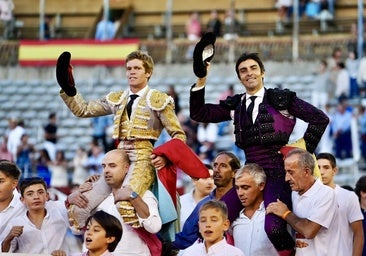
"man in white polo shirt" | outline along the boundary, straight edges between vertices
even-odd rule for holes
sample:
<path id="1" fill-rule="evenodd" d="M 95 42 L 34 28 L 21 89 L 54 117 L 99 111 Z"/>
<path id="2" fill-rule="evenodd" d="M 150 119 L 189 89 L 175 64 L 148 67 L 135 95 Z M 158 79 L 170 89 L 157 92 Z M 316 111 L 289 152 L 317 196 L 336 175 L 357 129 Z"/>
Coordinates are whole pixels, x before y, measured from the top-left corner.
<path id="1" fill-rule="evenodd" d="M 335 195 L 334 190 L 324 184 L 313 176 L 313 171 L 315 166 L 315 162 L 310 153 L 302 149 L 292 149 L 286 156 L 284 163 L 286 174 L 285 178 L 292 190 L 292 197 L 293 211 L 290 211 L 287 206 L 279 200 L 269 204 L 266 210 L 268 214 L 274 214 L 283 218 L 295 231 L 296 245 L 296 256 L 307 256 L 311 255 L 322 256 L 332 255 L 333 256 L 341 256 L 345 255 L 340 251 L 340 231 L 338 223 L 338 206 Z"/>

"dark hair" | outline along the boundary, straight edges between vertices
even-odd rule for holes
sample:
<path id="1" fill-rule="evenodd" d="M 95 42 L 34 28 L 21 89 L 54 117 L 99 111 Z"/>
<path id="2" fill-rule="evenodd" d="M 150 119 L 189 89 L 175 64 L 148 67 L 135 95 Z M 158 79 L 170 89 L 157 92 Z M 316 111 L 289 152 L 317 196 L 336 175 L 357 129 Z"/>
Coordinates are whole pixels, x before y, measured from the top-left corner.
<path id="1" fill-rule="evenodd" d="M 204 210 L 210 209 L 214 209 L 218 210 L 221 214 L 224 220 L 228 219 L 228 209 L 226 204 L 225 203 L 225 202 L 217 200 L 210 200 L 202 204 L 202 205 L 199 210 L 199 214 L 200 213 Z"/>
<path id="2" fill-rule="evenodd" d="M 345 63 L 344 62 L 340 62 L 337 64 L 339 68 L 344 69 L 345 67 Z"/>
<path id="3" fill-rule="evenodd" d="M 210 164 L 204 164 L 206 168 L 210 170 L 211 169 L 213 169 L 212 165 Z"/>
<path id="4" fill-rule="evenodd" d="M 87 219 L 86 223 L 89 224 L 92 219 L 102 226 L 106 233 L 106 237 L 115 237 L 114 241 L 108 245 L 108 251 L 113 252 L 121 239 L 123 232 L 122 226 L 120 222 L 116 217 L 101 210 L 96 212 Z"/>
<path id="5" fill-rule="evenodd" d="M 4 173 L 7 177 L 10 177 L 16 180 L 19 180 L 21 174 L 21 170 L 18 168 L 16 164 L 7 160 L 0 160 L 0 172 Z"/>
<path id="6" fill-rule="evenodd" d="M 332 53 L 332 55 L 334 58 L 337 52 L 342 52 L 342 49 L 339 47 L 334 47 Z"/>
<path id="7" fill-rule="evenodd" d="M 39 152 L 40 154 L 38 158 L 38 161 L 41 162 L 45 160 L 46 161 L 51 161 L 51 159 L 48 152 L 45 148 L 41 148 Z"/>
<path id="8" fill-rule="evenodd" d="M 56 117 L 56 113 L 55 112 L 51 112 L 49 115 L 49 119 L 51 119 L 55 117 Z"/>
<path id="9" fill-rule="evenodd" d="M 325 67 L 328 67 L 328 63 L 327 60 L 323 59 L 320 61 Z"/>
<path id="10" fill-rule="evenodd" d="M 316 157 L 317 160 L 321 159 L 325 159 L 329 161 L 333 169 L 334 168 L 336 167 L 336 158 L 330 153 L 319 153 Z"/>
<path id="11" fill-rule="evenodd" d="M 229 162 L 229 164 L 232 170 L 235 172 L 242 167 L 240 161 L 236 155 L 231 152 L 227 151 L 221 151 L 216 155 L 215 159 L 219 156 L 224 154 L 225 155 L 229 156 L 231 158 Z"/>
<path id="12" fill-rule="evenodd" d="M 342 185 L 341 188 L 343 188 L 347 190 L 352 191 L 354 192 L 354 188 L 350 185 L 346 184 L 347 185 Z"/>
<path id="13" fill-rule="evenodd" d="M 33 177 L 29 178 L 22 179 L 19 185 L 19 190 L 23 198 L 25 189 L 32 185 L 39 184 L 44 185 L 42 186 L 46 189 L 44 190 L 47 191 L 47 185 L 43 178 L 39 177 Z"/>
<path id="14" fill-rule="evenodd" d="M 360 177 L 356 183 L 355 188 L 355 192 L 359 198 L 360 200 L 361 195 L 361 191 L 364 192 L 366 192 L 366 175 L 361 177 Z"/>
<path id="15" fill-rule="evenodd" d="M 257 62 L 261 70 L 262 75 L 265 71 L 264 65 L 259 56 L 258 53 L 249 53 L 245 52 L 240 56 L 239 57 L 236 63 L 235 68 L 238 78 L 240 79 L 239 71 L 238 68 L 241 62 L 246 61 L 246 60 L 251 59 Z"/>

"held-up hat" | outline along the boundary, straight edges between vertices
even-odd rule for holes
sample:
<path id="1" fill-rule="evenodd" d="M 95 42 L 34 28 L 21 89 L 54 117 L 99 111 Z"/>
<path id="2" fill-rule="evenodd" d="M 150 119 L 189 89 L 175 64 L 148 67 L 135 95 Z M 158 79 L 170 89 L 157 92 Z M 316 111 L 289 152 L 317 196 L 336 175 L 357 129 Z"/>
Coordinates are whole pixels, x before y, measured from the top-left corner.
<path id="1" fill-rule="evenodd" d="M 196 76 L 200 78 L 202 78 L 206 76 L 207 72 L 206 67 L 207 67 L 207 63 L 211 61 L 211 60 L 214 56 L 215 52 L 215 48 L 214 44 L 216 40 L 216 38 L 215 34 L 211 32 L 208 32 L 203 35 L 201 39 L 196 45 L 193 54 L 193 70 Z"/>
<path id="2" fill-rule="evenodd" d="M 73 76 L 72 71 L 72 67 L 70 63 L 71 58 L 71 54 L 72 53 L 64 51 L 59 57 L 57 61 L 56 72 L 56 77 L 58 82 L 60 86 L 63 90 L 68 96 L 75 96 L 76 94 L 76 90 Z"/>

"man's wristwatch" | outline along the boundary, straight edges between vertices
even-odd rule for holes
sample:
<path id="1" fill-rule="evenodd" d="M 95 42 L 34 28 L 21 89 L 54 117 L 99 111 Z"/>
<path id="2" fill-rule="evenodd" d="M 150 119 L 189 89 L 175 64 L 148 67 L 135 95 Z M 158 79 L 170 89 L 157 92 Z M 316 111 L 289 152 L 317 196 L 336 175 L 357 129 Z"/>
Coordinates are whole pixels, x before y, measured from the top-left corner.
<path id="1" fill-rule="evenodd" d="M 131 200 L 136 199 L 138 197 L 138 193 L 137 193 L 134 191 L 132 191 L 132 192 L 129 197 L 130 197 Z"/>

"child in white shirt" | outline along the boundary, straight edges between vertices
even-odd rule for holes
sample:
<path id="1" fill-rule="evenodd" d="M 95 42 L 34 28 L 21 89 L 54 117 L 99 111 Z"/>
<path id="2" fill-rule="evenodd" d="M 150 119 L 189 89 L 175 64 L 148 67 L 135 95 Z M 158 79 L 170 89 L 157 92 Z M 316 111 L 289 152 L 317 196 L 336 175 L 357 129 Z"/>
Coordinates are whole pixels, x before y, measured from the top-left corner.
<path id="1" fill-rule="evenodd" d="M 226 204 L 220 201 L 214 200 L 210 200 L 202 205 L 199 211 L 199 231 L 203 238 L 203 242 L 197 242 L 195 243 L 184 251 L 183 256 L 202 256 L 206 255 L 215 256 L 213 255 L 220 256 L 224 255 L 237 256 L 244 256 L 244 253 L 240 249 L 233 246 L 227 243 L 223 233 L 229 229 L 230 223 L 228 219 L 228 212 Z"/>
<path id="2" fill-rule="evenodd" d="M 23 179 L 20 183 L 19 188 L 21 196 L 21 200 L 27 209 L 23 214 L 10 220 L 3 234 L 7 234 L 1 245 L 2 252 L 11 252 L 35 254 L 49 254 L 61 256 L 66 255 L 67 248 L 66 237 L 69 225 L 67 211 L 62 202 L 60 202 L 59 207 L 53 207 L 52 210 L 47 210 L 45 206 L 49 199 L 49 195 L 47 191 L 47 186 L 44 180 L 38 177 Z"/>

